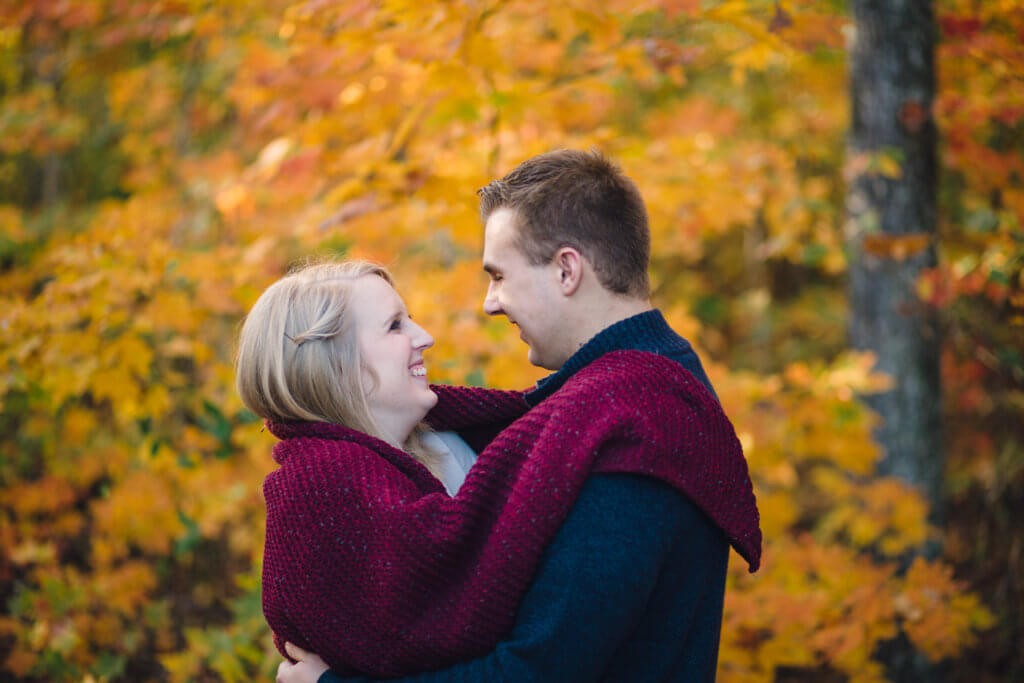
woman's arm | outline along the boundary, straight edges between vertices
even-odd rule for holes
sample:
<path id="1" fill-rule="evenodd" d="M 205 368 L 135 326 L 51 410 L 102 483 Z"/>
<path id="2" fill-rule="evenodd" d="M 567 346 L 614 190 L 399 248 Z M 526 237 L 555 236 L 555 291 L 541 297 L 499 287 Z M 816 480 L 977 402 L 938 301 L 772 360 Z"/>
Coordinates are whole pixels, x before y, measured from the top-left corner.
<path id="1" fill-rule="evenodd" d="M 501 431 L 529 410 L 521 391 L 508 391 L 475 387 L 444 385 L 430 385 L 438 397 L 438 402 L 426 417 L 426 422 L 437 431 L 456 431 L 478 453 Z"/>

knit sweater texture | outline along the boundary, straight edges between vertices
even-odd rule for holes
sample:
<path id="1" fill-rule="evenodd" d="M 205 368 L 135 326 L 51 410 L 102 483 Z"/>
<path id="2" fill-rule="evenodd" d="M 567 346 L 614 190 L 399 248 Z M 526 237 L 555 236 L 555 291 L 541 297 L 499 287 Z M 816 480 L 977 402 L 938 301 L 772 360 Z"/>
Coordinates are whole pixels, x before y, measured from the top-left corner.
<path id="1" fill-rule="evenodd" d="M 654 477 L 676 488 L 702 509 L 755 571 L 760 557 L 760 530 L 747 468 L 732 427 L 707 389 L 677 363 L 646 352 L 616 351 L 591 362 L 487 445 L 457 496 L 449 499 L 435 478 L 407 455 L 367 435 L 325 423 L 267 423 L 281 441 L 274 450 L 281 467 L 269 476 L 263 489 L 269 510 L 264 564 L 264 610 L 280 647 L 286 639 L 320 654 L 337 672 L 390 676 L 442 666 L 487 652 L 509 628 L 545 546 L 553 538 L 590 473 L 634 473 Z M 522 393 L 436 386 L 440 401 L 430 419 L 437 428 L 498 428 L 525 410 Z"/>

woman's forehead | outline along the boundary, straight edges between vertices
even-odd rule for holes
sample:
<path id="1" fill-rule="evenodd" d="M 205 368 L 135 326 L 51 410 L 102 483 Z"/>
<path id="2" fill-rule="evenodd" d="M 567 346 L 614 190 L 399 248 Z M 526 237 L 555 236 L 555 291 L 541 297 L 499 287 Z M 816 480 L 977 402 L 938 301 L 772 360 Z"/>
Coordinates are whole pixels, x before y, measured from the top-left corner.
<path id="1" fill-rule="evenodd" d="M 354 312 L 358 320 L 372 321 L 378 319 L 388 319 L 396 313 L 404 311 L 404 302 L 391 285 L 378 275 L 368 274 L 356 279 L 351 286 L 351 301 Z"/>

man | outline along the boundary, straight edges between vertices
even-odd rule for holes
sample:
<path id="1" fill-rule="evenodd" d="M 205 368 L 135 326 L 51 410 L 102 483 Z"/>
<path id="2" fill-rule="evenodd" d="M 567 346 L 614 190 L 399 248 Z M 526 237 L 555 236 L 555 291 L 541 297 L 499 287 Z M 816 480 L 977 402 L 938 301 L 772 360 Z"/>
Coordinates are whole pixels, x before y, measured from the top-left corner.
<path id="1" fill-rule="evenodd" d="M 686 496 L 662 481 L 635 474 L 592 474 L 545 554 L 520 607 L 511 633 L 489 655 L 444 670 L 408 677 L 409 681 L 666 681 L 711 681 L 715 676 L 729 545 L 721 530 Z M 670 329 L 661 314 L 650 306 L 647 268 L 651 246 L 645 208 L 637 187 L 606 159 L 596 153 L 562 150 L 534 157 L 480 191 L 481 214 L 486 226 L 483 265 L 491 280 L 483 306 L 488 315 L 505 315 L 519 330 L 533 364 L 554 371 L 525 396 L 532 406 L 557 393 L 574 374 L 606 353 L 623 349 L 653 352 L 678 362 L 714 393 L 699 360 L 689 344 Z M 279 681 L 314 680 L 327 666 L 297 649 L 300 665 L 281 664 Z M 320 682 L 344 680 L 327 671 Z"/>

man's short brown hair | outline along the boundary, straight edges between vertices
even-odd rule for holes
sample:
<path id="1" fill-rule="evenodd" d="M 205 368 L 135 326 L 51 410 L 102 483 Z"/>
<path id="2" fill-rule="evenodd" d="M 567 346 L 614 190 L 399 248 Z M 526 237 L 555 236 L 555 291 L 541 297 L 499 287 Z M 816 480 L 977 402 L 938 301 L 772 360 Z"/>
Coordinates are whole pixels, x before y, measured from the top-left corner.
<path id="1" fill-rule="evenodd" d="M 517 246 L 533 266 L 549 263 L 559 248 L 569 246 L 580 252 L 591 264 L 601 285 L 616 293 L 645 297 L 649 294 L 648 265 L 650 254 L 650 238 L 646 208 L 635 184 L 610 160 L 599 153 L 573 150 L 558 150 L 536 156 L 523 162 L 502 179 L 493 181 L 479 191 L 481 219 L 485 222 L 492 213 L 501 208 L 512 209 L 517 215 Z"/>

